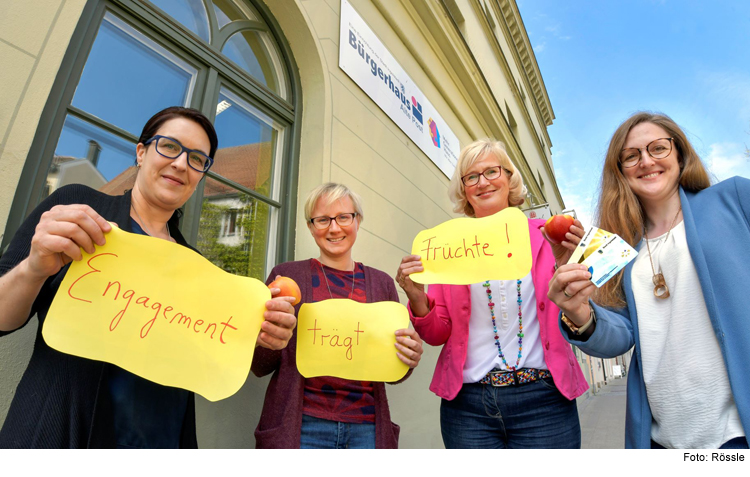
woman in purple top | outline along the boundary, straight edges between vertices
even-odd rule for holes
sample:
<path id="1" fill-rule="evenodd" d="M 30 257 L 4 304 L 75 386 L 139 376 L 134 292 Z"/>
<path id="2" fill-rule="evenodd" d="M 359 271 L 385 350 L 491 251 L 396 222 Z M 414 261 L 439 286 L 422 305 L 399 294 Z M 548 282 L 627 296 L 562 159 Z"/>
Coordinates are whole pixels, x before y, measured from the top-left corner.
<path id="1" fill-rule="evenodd" d="M 274 373 L 266 393 L 263 411 L 255 434 L 257 448 L 397 448 L 399 428 L 390 419 L 384 383 L 349 380 L 327 376 L 308 378 L 301 376 L 296 367 L 296 330 L 288 347 L 282 351 L 256 350 L 251 370 L 258 376 Z M 345 298 L 364 303 L 399 300 L 393 280 L 385 273 L 354 261 L 352 251 L 363 216 L 360 197 L 343 185 L 329 182 L 311 191 L 304 209 L 308 227 L 320 250 L 319 258 L 280 264 L 269 274 L 268 283 L 280 275 L 294 279 L 300 287 L 302 295 L 297 311 L 302 304 L 337 298 Z M 395 348 L 399 359 L 412 369 L 417 366 L 422 354 L 422 342 L 417 332 L 411 329 L 396 330 Z"/>

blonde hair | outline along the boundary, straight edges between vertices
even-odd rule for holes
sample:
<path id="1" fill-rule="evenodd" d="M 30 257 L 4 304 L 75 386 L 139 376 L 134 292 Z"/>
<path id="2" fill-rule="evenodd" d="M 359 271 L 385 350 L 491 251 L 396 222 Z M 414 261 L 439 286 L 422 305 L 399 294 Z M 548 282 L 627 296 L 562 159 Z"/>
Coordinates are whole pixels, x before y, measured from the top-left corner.
<path id="1" fill-rule="evenodd" d="M 695 192 L 708 188 L 711 184 L 707 170 L 682 129 L 670 118 L 663 114 L 647 112 L 637 112 L 619 126 L 613 135 L 605 158 L 600 187 L 600 194 L 594 219 L 600 228 L 617 234 L 634 247 L 641 241 L 644 228 L 644 213 L 639 200 L 630 188 L 620 167 L 620 155 L 628 135 L 632 128 L 643 123 L 650 123 L 663 128 L 672 139 L 680 168 L 679 183 L 685 190 Z M 622 271 L 597 291 L 594 298 L 597 303 L 604 306 L 621 307 L 625 305 L 624 294 L 622 287 Z"/>
<path id="2" fill-rule="evenodd" d="M 493 140 L 489 138 L 484 138 L 473 142 L 462 149 L 449 188 L 449 198 L 454 204 L 454 212 L 462 213 L 470 217 L 475 217 L 475 211 L 467 199 L 463 183 L 461 179 L 472 165 L 490 153 L 498 159 L 500 165 L 509 176 L 509 192 L 508 201 L 510 206 L 518 206 L 524 203 L 527 191 L 520 173 L 510 159 L 502 142 Z"/>
<path id="3" fill-rule="evenodd" d="M 310 192 L 306 200 L 304 208 L 305 218 L 308 223 L 312 218 L 312 214 L 318 200 L 325 197 L 327 206 L 337 201 L 346 197 L 350 198 L 354 206 L 357 216 L 357 220 L 361 223 L 364 218 L 362 206 L 362 201 L 361 197 L 346 186 L 342 184 L 329 182 L 321 185 Z"/>

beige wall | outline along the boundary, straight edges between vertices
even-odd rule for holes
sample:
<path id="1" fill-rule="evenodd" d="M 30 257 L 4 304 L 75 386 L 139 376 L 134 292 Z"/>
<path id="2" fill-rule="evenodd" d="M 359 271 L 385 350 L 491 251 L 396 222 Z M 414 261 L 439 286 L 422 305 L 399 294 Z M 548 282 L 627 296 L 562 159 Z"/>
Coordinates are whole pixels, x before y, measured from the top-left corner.
<path id="1" fill-rule="evenodd" d="M 290 44 L 302 85 L 303 110 L 301 131 L 296 260 L 319 255 L 305 225 L 302 206 L 308 192 L 324 181 L 344 182 L 363 196 L 365 217 L 354 251 L 354 259 L 394 275 L 401 258 L 409 252 L 413 237 L 422 229 L 432 227 L 454 216 L 447 194 L 449 180 L 363 92 L 338 68 L 339 0 L 265 0 Z M 437 0 L 350 0 L 352 4 L 453 130 L 462 145 L 485 135 L 511 140 L 499 106 L 508 103 L 518 124 L 518 147 L 527 174 L 536 174 L 550 154 L 534 140 L 544 128 L 529 99 L 525 101 L 502 80 L 504 73 L 485 37 L 473 36 L 468 40 L 486 77 L 495 79 L 485 85 L 469 52 L 450 50 L 463 44 L 459 35 L 433 22 L 449 22 Z M 0 60 L 5 64 L 18 64 L 20 68 L 0 70 L 0 79 L 11 88 L 0 100 L 0 131 L 4 131 L 0 179 L 0 225 L 4 226 L 20 172 L 50 88 L 85 1 L 58 2 L 13 0 L 10 15 L 0 16 Z M 400 445 L 405 448 L 442 448 L 439 426 L 439 400 L 428 388 L 440 349 L 427 346 L 420 366 L 406 383 L 387 388 L 393 420 L 402 426 Z M 254 447 L 253 431 L 259 416 L 268 378 L 258 379 L 251 375 L 239 394 L 216 404 L 197 398 L 198 437 L 202 447 Z M 0 421 L 4 417 L 10 397 L 31 350 L 34 330 L 28 329 L 2 340 L 0 355 Z M 553 198 L 556 187 L 553 177 L 544 176 L 547 199 Z M 42 21 L 44 27 L 20 31 L 15 25 L 29 25 L 33 13 L 35 25 Z M 471 3 L 465 4 L 467 22 L 478 22 Z M 517 76 L 522 74 L 511 58 L 507 67 Z"/>
<path id="2" fill-rule="evenodd" d="M 0 234 L 4 230 L 20 175 L 43 109 L 71 36 L 81 13 L 86 0 L 4 0 L 0 10 L 0 65 L 0 84 L 2 91 L 0 95 Z M 0 422 L 4 421 L 12 396 L 31 355 L 37 324 L 35 317 L 29 327 L 2 339 L 0 343 Z"/>

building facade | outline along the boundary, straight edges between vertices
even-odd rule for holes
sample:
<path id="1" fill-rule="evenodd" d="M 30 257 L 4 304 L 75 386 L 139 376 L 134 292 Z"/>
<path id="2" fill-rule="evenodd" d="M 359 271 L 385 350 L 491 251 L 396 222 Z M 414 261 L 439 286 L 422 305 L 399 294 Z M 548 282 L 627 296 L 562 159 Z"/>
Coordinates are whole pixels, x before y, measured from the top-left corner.
<path id="1" fill-rule="evenodd" d="M 450 177 L 340 65 L 343 8 L 354 10 L 442 122 L 426 125 L 436 146 L 439 129 L 457 150 L 477 138 L 490 137 L 504 141 L 529 190 L 523 209 L 548 204 L 553 214 L 566 208 L 555 181 L 547 129 L 555 116 L 515 1 L 509 0 L 12 0 L 0 6 L 0 58 L 6 67 L 0 75 L 0 232 L 4 249 L 25 217 L 45 197 L 61 185 L 77 182 L 115 194 L 131 187 L 136 143 L 142 126 L 154 112 L 171 105 L 195 106 L 214 121 L 220 140 L 215 165 L 185 207 L 181 225 L 184 235 L 212 262 L 229 272 L 263 279 L 276 263 L 319 255 L 304 220 L 303 205 L 308 192 L 325 181 L 343 182 L 363 196 L 365 214 L 353 258 L 393 275 L 418 232 L 455 217 L 447 193 Z M 422 363 L 407 382 L 388 388 L 393 417 L 402 427 L 400 446 L 410 448 L 442 447 L 438 417 L 439 400 L 428 389 L 439 350 L 427 347 Z M 199 444 L 204 447 L 251 447 L 267 381 L 250 376 L 239 394 L 214 404 L 198 398 L 197 408 Z M 0 341 L 0 422 L 4 416 L 32 349 L 37 326 L 33 318 L 28 326 Z"/>

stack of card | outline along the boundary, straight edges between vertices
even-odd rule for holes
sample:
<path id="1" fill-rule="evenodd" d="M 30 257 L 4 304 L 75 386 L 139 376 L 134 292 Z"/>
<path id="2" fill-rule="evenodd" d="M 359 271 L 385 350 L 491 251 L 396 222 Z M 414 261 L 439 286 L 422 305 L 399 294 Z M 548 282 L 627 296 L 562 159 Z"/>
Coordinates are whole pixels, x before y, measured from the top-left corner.
<path id="1" fill-rule="evenodd" d="M 614 276 L 624 267 L 637 256 L 638 252 L 634 249 L 620 237 L 615 234 L 590 225 L 586 230 L 582 239 L 568 263 L 578 263 L 587 266 L 592 276 L 591 279 L 598 288 Z"/>

